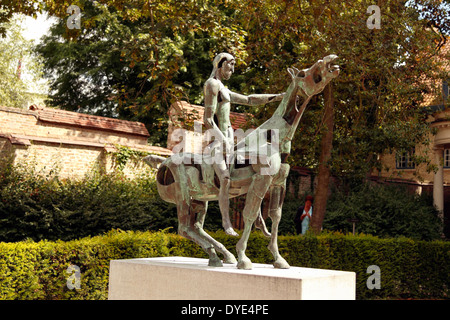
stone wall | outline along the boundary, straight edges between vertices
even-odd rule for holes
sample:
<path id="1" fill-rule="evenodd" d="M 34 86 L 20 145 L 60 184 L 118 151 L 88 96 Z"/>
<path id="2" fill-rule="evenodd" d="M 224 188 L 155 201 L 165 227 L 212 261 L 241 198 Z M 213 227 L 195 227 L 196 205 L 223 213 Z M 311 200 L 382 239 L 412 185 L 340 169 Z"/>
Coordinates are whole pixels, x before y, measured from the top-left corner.
<path id="1" fill-rule="evenodd" d="M 103 172 L 111 172 L 117 168 L 115 157 L 119 145 L 143 153 L 152 153 L 167 156 L 171 154 L 170 150 L 147 145 L 148 132 L 143 124 L 132 122 L 80 114 L 54 109 L 35 109 L 29 110 L 0 107 L 0 161 L 10 160 L 14 163 L 32 166 L 36 172 L 47 174 L 52 171 L 57 173 L 61 177 L 81 177 L 93 169 L 101 170 Z M 142 162 L 130 161 L 123 167 L 123 172 L 130 177 L 147 172 L 153 172 L 150 168 Z"/>

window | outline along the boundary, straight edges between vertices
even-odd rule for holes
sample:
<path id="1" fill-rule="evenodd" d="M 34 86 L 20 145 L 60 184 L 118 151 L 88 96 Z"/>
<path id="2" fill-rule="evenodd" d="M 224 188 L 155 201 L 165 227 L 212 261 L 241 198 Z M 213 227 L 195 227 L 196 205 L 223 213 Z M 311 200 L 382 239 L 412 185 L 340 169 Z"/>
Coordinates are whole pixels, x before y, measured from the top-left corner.
<path id="1" fill-rule="evenodd" d="M 444 167 L 446 168 L 450 168 L 450 149 L 444 149 Z"/>
<path id="2" fill-rule="evenodd" d="M 414 148 L 409 152 L 402 151 L 397 153 L 396 158 L 396 168 L 399 169 L 413 169 L 415 168 L 415 164 L 412 158 L 415 152 L 415 148 Z"/>

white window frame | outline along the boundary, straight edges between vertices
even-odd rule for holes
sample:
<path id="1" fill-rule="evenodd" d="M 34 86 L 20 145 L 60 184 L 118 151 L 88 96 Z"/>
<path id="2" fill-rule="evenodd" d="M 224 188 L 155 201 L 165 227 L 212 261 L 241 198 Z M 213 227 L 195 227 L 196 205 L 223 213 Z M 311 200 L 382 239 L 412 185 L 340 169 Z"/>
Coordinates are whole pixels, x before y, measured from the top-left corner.
<path id="1" fill-rule="evenodd" d="M 415 148 L 414 148 L 409 152 L 405 152 L 407 151 L 401 152 L 397 152 L 396 157 L 396 169 L 415 169 L 415 163 L 412 159 L 411 161 L 412 156 L 415 152 Z"/>
<path id="2" fill-rule="evenodd" d="M 450 168 L 450 149 L 444 149 L 443 156 L 443 160 L 444 162 L 443 167 L 446 168 Z"/>

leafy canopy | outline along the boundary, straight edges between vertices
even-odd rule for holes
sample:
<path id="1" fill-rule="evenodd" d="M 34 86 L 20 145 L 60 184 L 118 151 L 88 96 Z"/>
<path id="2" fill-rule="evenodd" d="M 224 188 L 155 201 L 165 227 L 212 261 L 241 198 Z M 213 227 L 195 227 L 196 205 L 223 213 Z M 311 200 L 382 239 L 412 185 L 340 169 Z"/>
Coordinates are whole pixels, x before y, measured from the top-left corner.
<path id="1" fill-rule="evenodd" d="M 401 1 L 387 0 L 379 3 L 381 11 L 381 29 L 369 29 L 366 22 L 370 15 L 366 10 L 374 2 L 365 0 L 346 2 L 336 0 L 324 1 L 227 0 L 217 1 L 125 1 L 119 0 L 73 1 L 83 12 L 82 28 L 69 30 L 65 26 L 68 2 L 60 0 L 47 0 L 42 8 L 61 18 L 61 22 L 39 50 L 46 58 L 46 73 L 56 75 L 52 86 L 54 103 L 70 109 L 108 114 L 145 122 L 152 135 L 152 142 L 165 145 L 168 107 L 174 100 L 185 99 L 197 104 L 202 102 L 202 85 L 211 70 L 211 61 L 215 54 L 222 51 L 229 51 L 238 59 L 237 72 L 227 86 L 242 93 L 277 92 L 284 91 L 288 84 L 287 67 L 306 68 L 325 55 L 335 53 L 340 56 L 341 76 L 333 82 L 335 97 L 335 127 L 333 156 L 330 164 L 334 174 L 363 176 L 374 167 L 380 166 L 377 155 L 394 149 L 407 149 L 419 142 L 426 142 L 429 132 L 424 121 L 427 115 L 422 105 L 424 93 L 429 89 L 423 79 L 443 79 L 449 75 L 439 71 L 443 60 L 435 59 L 449 31 L 448 1 L 426 0 Z M 322 119 L 323 99 L 319 96 L 314 99 L 307 110 L 294 140 L 291 163 L 312 168 L 317 166 L 319 138 L 323 132 Z M 249 110 L 238 105 L 236 111 L 251 111 L 257 123 L 267 119 L 275 109 L 274 104 Z M 11 6 L 11 10 L 28 11 L 29 7 Z"/>

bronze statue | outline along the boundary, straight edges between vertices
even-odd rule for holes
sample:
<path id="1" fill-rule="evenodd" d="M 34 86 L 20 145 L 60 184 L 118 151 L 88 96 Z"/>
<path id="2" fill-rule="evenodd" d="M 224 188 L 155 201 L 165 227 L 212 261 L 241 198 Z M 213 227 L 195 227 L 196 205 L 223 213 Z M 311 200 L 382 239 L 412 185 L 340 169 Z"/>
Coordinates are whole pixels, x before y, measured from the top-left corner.
<path id="1" fill-rule="evenodd" d="M 230 198 L 245 194 L 246 199 L 243 211 L 244 227 L 243 233 L 236 247 L 238 256 L 237 265 L 238 269 L 252 269 L 252 263 L 245 253 L 252 226 L 260 215 L 261 202 L 266 193 L 269 192 L 269 216 L 272 221 L 271 233 L 266 233 L 271 239 L 268 247 L 274 257 L 274 268 L 289 268 L 289 265 L 279 253 L 277 240 L 278 228 L 281 216 L 289 165 L 285 161 L 291 150 L 291 141 L 305 109 L 312 96 L 321 92 L 327 84 L 339 75 L 339 67 L 331 64 L 338 56 L 330 55 L 318 61 L 310 68 L 301 71 L 295 68 L 288 68 L 292 81 L 272 117 L 240 140 L 234 148 L 235 156 L 229 166 L 229 181 L 228 193 Z M 218 256 L 217 251 L 223 255 L 223 263 L 236 263 L 235 257 L 221 244 L 203 230 L 204 219 L 207 211 L 208 201 L 218 201 L 221 193 L 220 178 L 216 177 L 211 155 L 202 155 L 201 161 L 189 161 L 195 155 L 187 153 L 173 155 L 167 159 L 151 155 L 143 159 L 150 165 L 160 164 L 156 176 L 158 192 L 163 200 L 177 204 L 178 224 L 178 233 L 200 245 L 209 256 L 209 266 L 222 266 L 222 262 Z"/>
<path id="2" fill-rule="evenodd" d="M 218 200 L 222 219 L 222 223 L 226 233 L 235 236 L 239 236 L 232 228 L 229 216 L 229 198 L 230 176 L 229 164 L 232 160 L 234 141 L 234 133 L 231 126 L 230 115 L 231 103 L 235 103 L 243 105 L 262 105 L 274 101 L 280 101 L 284 94 L 258 94 L 247 96 L 235 93 L 229 90 L 223 85 L 222 81 L 229 79 L 234 71 L 235 60 L 233 56 L 227 53 L 220 53 L 215 58 L 213 62 L 213 70 L 209 78 L 205 83 L 204 88 L 204 98 L 205 102 L 204 121 L 206 129 L 210 130 L 217 139 L 211 143 L 207 153 L 211 152 L 213 156 L 217 153 L 224 154 L 224 157 L 218 161 L 213 162 L 214 171 L 220 181 L 219 196 Z M 231 157 L 226 159 L 227 154 Z"/>

